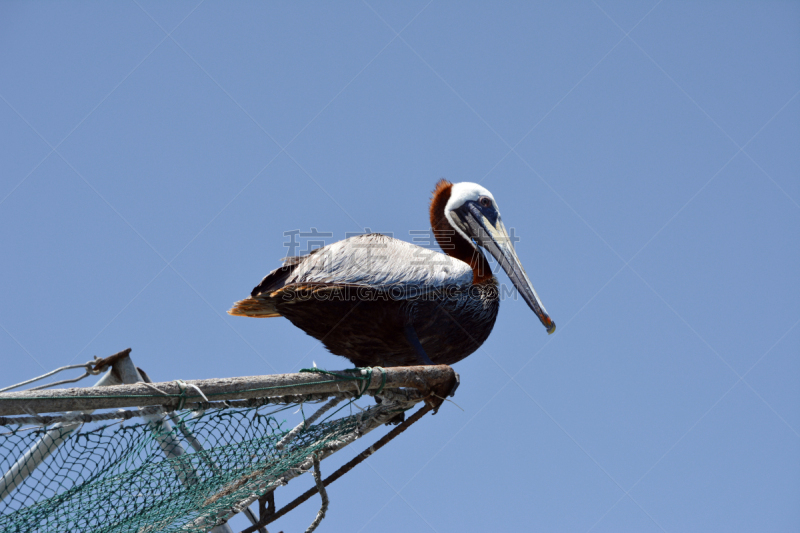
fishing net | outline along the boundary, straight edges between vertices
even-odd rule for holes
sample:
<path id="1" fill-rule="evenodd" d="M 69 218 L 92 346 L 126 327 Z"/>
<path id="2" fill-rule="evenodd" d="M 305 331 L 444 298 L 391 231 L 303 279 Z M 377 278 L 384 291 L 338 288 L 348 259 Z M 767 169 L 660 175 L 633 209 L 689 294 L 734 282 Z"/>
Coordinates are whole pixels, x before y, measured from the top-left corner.
<path id="1" fill-rule="evenodd" d="M 166 413 L 161 406 L 88 415 L 72 414 L 56 418 L 37 416 L 0 418 L 0 473 L 6 473 L 0 486 L 0 532 L 58 532 L 205 532 L 221 524 L 265 494 L 312 469 L 314 460 L 325 458 L 375 428 L 390 421 L 423 399 L 415 389 L 397 389 L 370 393 L 378 397 L 379 403 L 365 409 L 352 404 L 361 395 L 355 392 L 191 404 L 196 408 Z M 299 411 L 304 420 L 294 428 L 283 420 L 288 410 Z M 40 424 L 32 427 L 29 422 L 38 420 Z"/>

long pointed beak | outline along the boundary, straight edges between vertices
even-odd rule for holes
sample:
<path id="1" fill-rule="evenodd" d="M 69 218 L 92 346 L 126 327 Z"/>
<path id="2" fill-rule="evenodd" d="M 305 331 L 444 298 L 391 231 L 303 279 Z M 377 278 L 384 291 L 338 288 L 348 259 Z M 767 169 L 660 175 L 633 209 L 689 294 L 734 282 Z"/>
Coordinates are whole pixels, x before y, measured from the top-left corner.
<path id="1" fill-rule="evenodd" d="M 521 296 L 547 329 L 548 334 L 552 334 L 555 330 L 556 326 L 548 314 L 538 295 L 526 273 L 515 251 L 511 240 L 499 216 L 493 223 L 483 214 L 478 206 L 466 204 L 470 206 L 461 219 L 468 224 L 477 242 L 491 253 L 505 271 Z"/>

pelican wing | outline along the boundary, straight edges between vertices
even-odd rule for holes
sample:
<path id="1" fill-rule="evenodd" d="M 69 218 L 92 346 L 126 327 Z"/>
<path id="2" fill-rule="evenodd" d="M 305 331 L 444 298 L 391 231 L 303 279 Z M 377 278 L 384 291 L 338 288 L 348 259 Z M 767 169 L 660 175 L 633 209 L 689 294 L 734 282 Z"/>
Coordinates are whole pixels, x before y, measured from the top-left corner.
<path id="1" fill-rule="evenodd" d="M 452 285 L 470 286 L 473 276 L 470 267 L 464 262 L 435 251 L 379 234 L 368 234 L 350 238 L 319 249 L 304 257 L 290 259 L 284 266 L 267 276 L 253 292 L 253 296 L 267 291 L 271 292 L 290 284 L 352 285 L 369 287 L 378 290 L 389 290 L 410 291 L 417 293 Z"/>
<path id="2" fill-rule="evenodd" d="M 363 287 L 379 291 L 390 291 L 394 300 L 417 296 L 442 288 L 455 286 L 466 289 L 473 283 L 472 269 L 462 261 L 432 250 L 379 234 L 368 234 L 350 238 L 316 250 L 305 256 L 288 258 L 281 267 L 269 273 L 253 290 L 250 297 L 235 303 L 229 314 L 237 316 L 266 317 L 282 316 L 276 306 L 278 295 L 285 290 L 334 290 L 338 287 Z"/>

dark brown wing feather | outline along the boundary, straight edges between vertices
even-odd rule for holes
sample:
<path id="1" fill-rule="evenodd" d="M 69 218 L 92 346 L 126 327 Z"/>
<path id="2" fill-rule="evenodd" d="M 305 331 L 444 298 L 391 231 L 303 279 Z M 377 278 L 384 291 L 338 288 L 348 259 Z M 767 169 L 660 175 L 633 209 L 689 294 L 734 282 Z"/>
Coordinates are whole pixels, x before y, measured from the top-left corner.
<path id="1" fill-rule="evenodd" d="M 305 256 L 285 258 L 284 263 L 281 267 L 270 272 L 251 292 L 251 296 L 235 303 L 228 313 L 234 316 L 263 317 L 277 317 L 282 316 L 275 306 L 275 300 L 270 295 L 286 286 L 286 282 L 298 265 L 317 250 Z"/>
<path id="2" fill-rule="evenodd" d="M 261 293 L 271 293 L 285 286 L 287 280 L 295 269 L 306 259 L 317 251 L 316 249 L 306 256 L 298 256 L 288 257 L 284 259 L 284 264 L 279 268 L 272 271 L 266 276 L 262 280 L 251 292 L 251 296 L 254 297 Z"/>

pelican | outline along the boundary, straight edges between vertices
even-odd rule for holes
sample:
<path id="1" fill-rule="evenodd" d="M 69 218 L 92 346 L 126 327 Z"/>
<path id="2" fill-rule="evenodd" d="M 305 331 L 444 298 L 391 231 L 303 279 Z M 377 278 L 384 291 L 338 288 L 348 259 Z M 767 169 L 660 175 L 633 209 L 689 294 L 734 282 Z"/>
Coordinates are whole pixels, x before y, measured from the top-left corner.
<path id="1" fill-rule="evenodd" d="M 555 326 L 523 268 L 501 219 L 496 201 L 488 190 L 478 184 L 466 182 L 454 184 L 442 179 L 436 184 L 430 205 L 430 220 L 434 235 L 444 254 L 376 233 L 357 236 L 317 249 L 305 256 L 285 258 L 283 266 L 269 273 L 252 291 L 250 297 L 235 303 L 228 313 L 235 316 L 262 317 L 285 317 L 298 327 L 324 344 L 331 353 L 345 357 L 358 367 L 453 364 L 475 352 L 489 336 L 499 311 L 498 282 L 480 248 L 488 249 L 504 270 L 519 293 L 549 333 L 555 332 Z"/>

